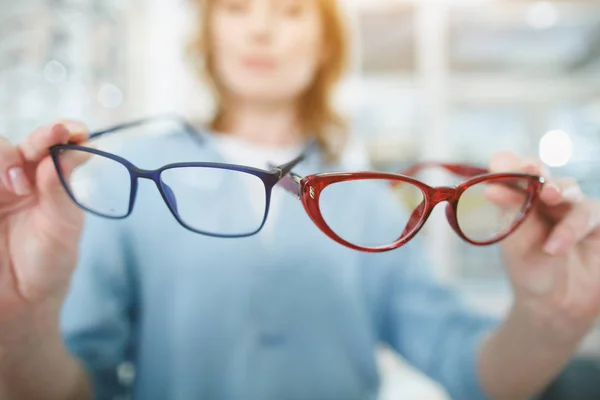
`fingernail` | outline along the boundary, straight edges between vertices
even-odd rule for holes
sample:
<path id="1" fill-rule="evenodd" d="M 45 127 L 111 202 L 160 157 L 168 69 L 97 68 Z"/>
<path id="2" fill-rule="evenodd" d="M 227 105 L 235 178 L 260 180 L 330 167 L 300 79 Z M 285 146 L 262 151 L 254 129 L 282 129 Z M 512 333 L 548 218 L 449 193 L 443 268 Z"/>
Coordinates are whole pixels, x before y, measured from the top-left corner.
<path id="1" fill-rule="evenodd" d="M 20 167 L 14 167 L 8 170 L 8 175 L 14 192 L 18 195 L 22 196 L 27 195 L 31 193 L 31 188 L 27 178 L 22 168 Z"/>
<path id="2" fill-rule="evenodd" d="M 555 256 L 561 251 L 562 240 L 558 237 L 553 237 L 545 244 L 544 249 L 545 252 L 550 255 Z"/>

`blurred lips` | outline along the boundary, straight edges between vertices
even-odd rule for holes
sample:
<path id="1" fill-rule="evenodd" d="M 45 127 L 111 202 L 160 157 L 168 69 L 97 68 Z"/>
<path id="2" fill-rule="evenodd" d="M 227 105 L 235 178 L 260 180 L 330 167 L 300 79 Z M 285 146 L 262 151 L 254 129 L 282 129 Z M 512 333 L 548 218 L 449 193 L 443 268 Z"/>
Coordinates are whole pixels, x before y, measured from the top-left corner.
<path id="1" fill-rule="evenodd" d="M 268 71 L 272 70 L 276 67 L 276 63 L 273 59 L 268 57 L 254 56 L 246 56 L 242 61 L 243 65 L 247 68 L 254 70 L 263 71 Z"/>

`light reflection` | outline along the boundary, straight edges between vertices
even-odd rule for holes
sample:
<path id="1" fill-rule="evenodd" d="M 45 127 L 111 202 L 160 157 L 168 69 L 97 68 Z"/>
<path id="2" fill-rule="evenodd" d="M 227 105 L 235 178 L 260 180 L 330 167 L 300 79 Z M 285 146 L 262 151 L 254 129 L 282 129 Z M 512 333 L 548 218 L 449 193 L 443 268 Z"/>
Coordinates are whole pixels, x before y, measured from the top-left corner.
<path id="1" fill-rule="evenodd" d="M 539 154 L 542 161 L 550 167 L 561 167 L 567 164 L 571 159 L 573 152 L 573 144 L 569 134 L 561 130 L 554 130 L 546 133 L 540 141 L 539 148 Z"/>

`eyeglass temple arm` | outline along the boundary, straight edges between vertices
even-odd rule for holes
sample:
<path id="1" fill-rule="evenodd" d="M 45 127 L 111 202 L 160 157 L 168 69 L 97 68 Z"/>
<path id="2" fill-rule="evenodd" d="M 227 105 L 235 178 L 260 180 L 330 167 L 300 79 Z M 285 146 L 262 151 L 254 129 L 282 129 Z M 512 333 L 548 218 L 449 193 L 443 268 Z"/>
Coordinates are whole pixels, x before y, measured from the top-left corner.
<path id="1" fill-rule="evenodd" d="M 281 179 L 282 179 L 292 172 L 292 169 L 301 162 L 305 159 L 305 154 L 303 153 L 299 155 L 299 156 L 292 160 L 284 164 L 274 167 L 280 170 L 281 175 Z"/>
<path id="2" fill-rule="evenodd" d="M 123 129 L 131 128 L 145 125 L 153 122 L 160 121 L 172 121 L 177 123 L 181 125 L 185 130 L 189 134 L 200 139 L 200 135 L 198 135 L 198 131 L 185 119 L 177 115 L 165 114 L 141 119 L 117 125 L 107 129 L 91 133 L 89 139 L 97 138 L 106 134 L 114 132 Z"/>
<path id="3" fill-rule="evenodd" d="M 479 175 L 488 174 L 490 170 L 476 166 L 465 164 L 458 164 L 435 162 L 422 162 L 413 165 L 400 172 L 402 175 L 411 176 L 415 176 L 419 172 L 425 169 L 432 168 L 441 168 L 456 175 L 466 178 L 471 178 Z"/>
<path id="4" fill-rule="evenodd" d="M 287 174 L 291 173 L 292 169 L 301 162 L 305 160 L 308 153 L 310 151 L 315 147 L 317 143 L 315 139 L 311 139 L 307 144 L 298 156 L 294 159 L 284 164 L 278 165 L 280 166 L 274 167 L 281 171 L 281 178 L 285 177 Z"/>

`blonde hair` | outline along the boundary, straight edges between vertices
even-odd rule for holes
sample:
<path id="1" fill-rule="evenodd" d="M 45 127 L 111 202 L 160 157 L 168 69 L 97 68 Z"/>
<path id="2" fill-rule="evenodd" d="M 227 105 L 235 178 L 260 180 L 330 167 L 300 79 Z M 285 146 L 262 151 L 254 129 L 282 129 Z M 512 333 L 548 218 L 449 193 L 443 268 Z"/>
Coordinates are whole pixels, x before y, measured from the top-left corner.
<path id="1" fill-rule="evenodd" d="M 301 97 L 299 107 L 299 117 L 302 132 L 315 138 L 328 160 L 335 160 L 339 158 L 341 149 L 346 141 L 348 124 L 345 118 L 335 110 L 332 100 L 335 89 L 347 69 L 349 60 L 349 40 L 342 12 L 336 0 L 316 0 L 321 17 L 323 46 L 327 51 L 326 61 L 320 66 L 311 84 Z M 193 35 L 188 49 L 194 60 L 202 59 L 201 65 L 195 67 L 196 72 L 208 83 L 216 101 L 216 110 L 209 122 L 210 127 L 215 130 L 222 130 L 226 110 L 223 101 L 222 88 L 215 70 L 210 38 L 210 28 L 209 24 L 214 0 L 192 0 L 194 4 L 198 6 L 200 25 Z"/>

